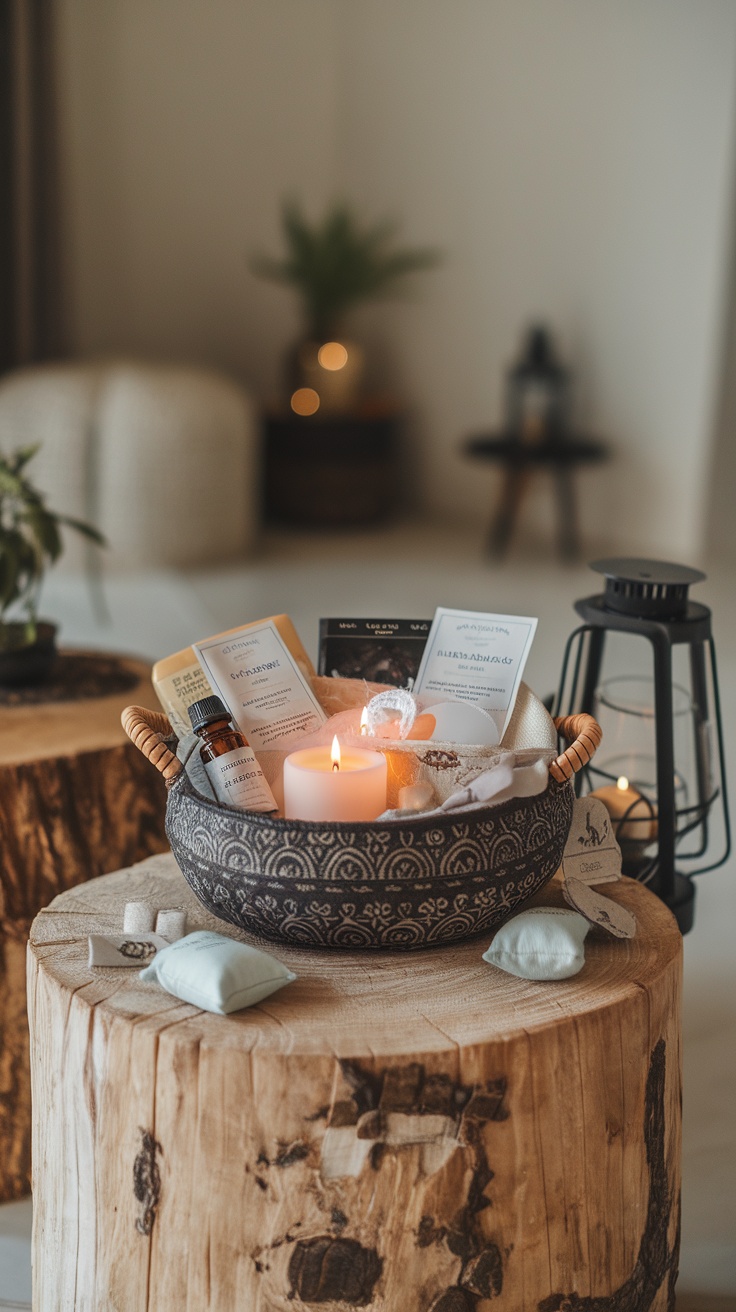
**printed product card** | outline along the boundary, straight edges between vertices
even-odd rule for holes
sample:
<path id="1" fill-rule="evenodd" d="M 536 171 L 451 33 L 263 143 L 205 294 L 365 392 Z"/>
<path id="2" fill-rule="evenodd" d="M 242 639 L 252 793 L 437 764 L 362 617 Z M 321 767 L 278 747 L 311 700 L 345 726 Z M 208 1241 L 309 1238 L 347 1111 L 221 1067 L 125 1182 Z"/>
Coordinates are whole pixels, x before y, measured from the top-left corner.
<path id="1" fill-rule="evenodd" d="M 518 689 L 537 626 L 537 618 L 467 612 L 451 609 L 437 608 L 414 688 L 414 693 L 439 700 L 462 700 L 479 704 L 495 719 L 501 739 L 513 710 Z"/>
<path id="2" fill-rule="evenodd" d="M 175 733 L 180 740 L 191 733 L 191 724 L 188 714 L 188 707 L 198 700 L 212 695 L 213 691 L 208 682 L 203 670 L 198 663 L 181 668 L 178 672 L 160 680 L 157 686 L 157 694 Z"/>
<path id="3" fill-rule="evenodd" d="M 193 645 L 198 659 L 211 685 L 227 706 L 234 720 L 256 753 L 261 749 L 285 746 L 315 731 L 325 722 L 326 717 L 274 624 L 271 620 Z"/>
<path id="4" fill-rule="evenodd" d="M 395 687 L 412 687 L 430 631 L 431 620 L 403 620 L 322 618 L 320 624 L 319 674 L 333 677 L 363 678 L 371 682 L 385 683 Z"/>

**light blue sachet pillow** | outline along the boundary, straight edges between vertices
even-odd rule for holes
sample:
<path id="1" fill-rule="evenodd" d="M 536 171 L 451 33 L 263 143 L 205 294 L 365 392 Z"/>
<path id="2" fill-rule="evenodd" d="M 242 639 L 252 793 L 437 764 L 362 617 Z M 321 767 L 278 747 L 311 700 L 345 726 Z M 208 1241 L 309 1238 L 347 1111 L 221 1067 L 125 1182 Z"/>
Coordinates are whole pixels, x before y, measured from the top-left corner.
<path id="1" fill-rule="evenodd" d="M 580 971 L 585 961 L 584 940 L 591 924 L 581 915 L 572 909 L 546 907 L 528 910 L 517 915 L 500 928 L 482 959 L 517 977 L 540 981 L 560 980 L 571 977 Z"/>
<path id="2" fill-rule="evenodd" d="M 204 1010 L 224 1015 L 254 1005 L 296 978 L 294 974 L 269 954 L 256 948 L 211 931 L 194 931 L 158 952 L 153 961 L 140 973 L 141 980 L 156 981 L 169 993 Z"/>

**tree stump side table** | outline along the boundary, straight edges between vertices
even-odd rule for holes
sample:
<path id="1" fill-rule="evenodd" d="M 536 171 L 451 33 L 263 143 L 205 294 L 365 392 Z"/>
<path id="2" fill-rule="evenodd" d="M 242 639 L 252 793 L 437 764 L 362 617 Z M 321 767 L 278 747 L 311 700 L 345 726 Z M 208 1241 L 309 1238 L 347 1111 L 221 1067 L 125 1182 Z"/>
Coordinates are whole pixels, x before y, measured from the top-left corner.
<path id="1" fill-rule="evenodd" d="M 589 934 L 583 971 L 572 980 L 546 984 L 516 980 L 481 961 L 484 940 L 420 953 L 327 953 L 271 948 L 298 973 L 298 980 L 256 1007 L 225 1019 L 202 1012 L 139 980 L 138 971 L 88 969 L 86 933 L 119 927 L 125 899 L 147 897 L 154 905 L 187 907 L 191 925 L 243 937 L 199 907 L 168 854 L 63 893 L 34 921 L 28 955 L 34 1113 L 34 1308 L 39 1312 L 234 1312 L 295 1312 L 327 1305 L 339 1312 L 361 1307 L 387 1312 L 522 1312 L 664 1312 L 673 1308 L 679 1243 L 681 938 L 664 904 L 641 886 L 624 879 L 610 894 L 637 914 L 640 933 L 630 944 Z M 537 900 L 552 905 L 562 897 L 554 881 Z"/>
<path id="2" fill-rule="evenodd" d="M 161 780 L 128 741 L 120 725 L 120 712 L 132 697 L 151 701 L 150 667 L 140 661 L 103 654 L 63 652 L 49 683 L 27 690 L 0 690 L 0 1023 L 0 1202 L 20 1197 L 30 1190 L 30 1079 L 25 988 L 25 946 L 33 916 L 61 890 L 165 848 L 165 790 Z"/>

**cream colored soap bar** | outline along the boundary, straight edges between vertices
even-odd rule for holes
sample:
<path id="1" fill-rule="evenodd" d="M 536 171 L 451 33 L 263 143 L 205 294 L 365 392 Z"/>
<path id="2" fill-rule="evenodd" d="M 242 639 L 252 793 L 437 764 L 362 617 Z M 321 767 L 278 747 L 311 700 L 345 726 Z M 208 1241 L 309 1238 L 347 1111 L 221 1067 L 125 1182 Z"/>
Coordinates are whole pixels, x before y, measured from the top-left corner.
<path id="1" fill-rule="evenodd" d="M 213 690 L 197 659 L 193 648 L 189 647 L 157 662 L 152 670 L 152 681 L 160 702 L 171 723 L 174 731 L 179 739 L 192 731 L 188 713 L 188 707 L 196 701 L 213 694 Z M 291 620 L 286 614 L 268 617 L 275 626 L 301 672 L 309 684 L 315 676 L 315 670 Z M 261 619 L 212 636 L 223 639 L 229 635 L 265 622 Z"/>

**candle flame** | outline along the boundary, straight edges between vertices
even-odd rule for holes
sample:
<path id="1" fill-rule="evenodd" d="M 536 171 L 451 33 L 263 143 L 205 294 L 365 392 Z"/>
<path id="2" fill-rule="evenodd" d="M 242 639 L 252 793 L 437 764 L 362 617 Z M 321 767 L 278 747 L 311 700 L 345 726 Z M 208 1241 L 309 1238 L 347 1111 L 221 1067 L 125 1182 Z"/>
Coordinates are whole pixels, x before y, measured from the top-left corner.
<path id="1" fill-rule="evenodd" d="M 617 783 L 617 788 L 622 791 L 628 790 L 629 786 L 629 781 L 627 777 L 622 775 L 618 778 Z"/>
<path id="2" fill-rule="evenodd" d="M 364 737 L 368 732 L 368 727 L 367 720 L 368 722 L 367 707 L 364 707 L 361 714 L 360 723 L 360 732 Z"/>
<path id="3" fill-rule="evenodd" d="M 331 749 L 332 771 L 340 771 L 341 754 L 339 742 L 337 735 L 334 735 Z"/>

